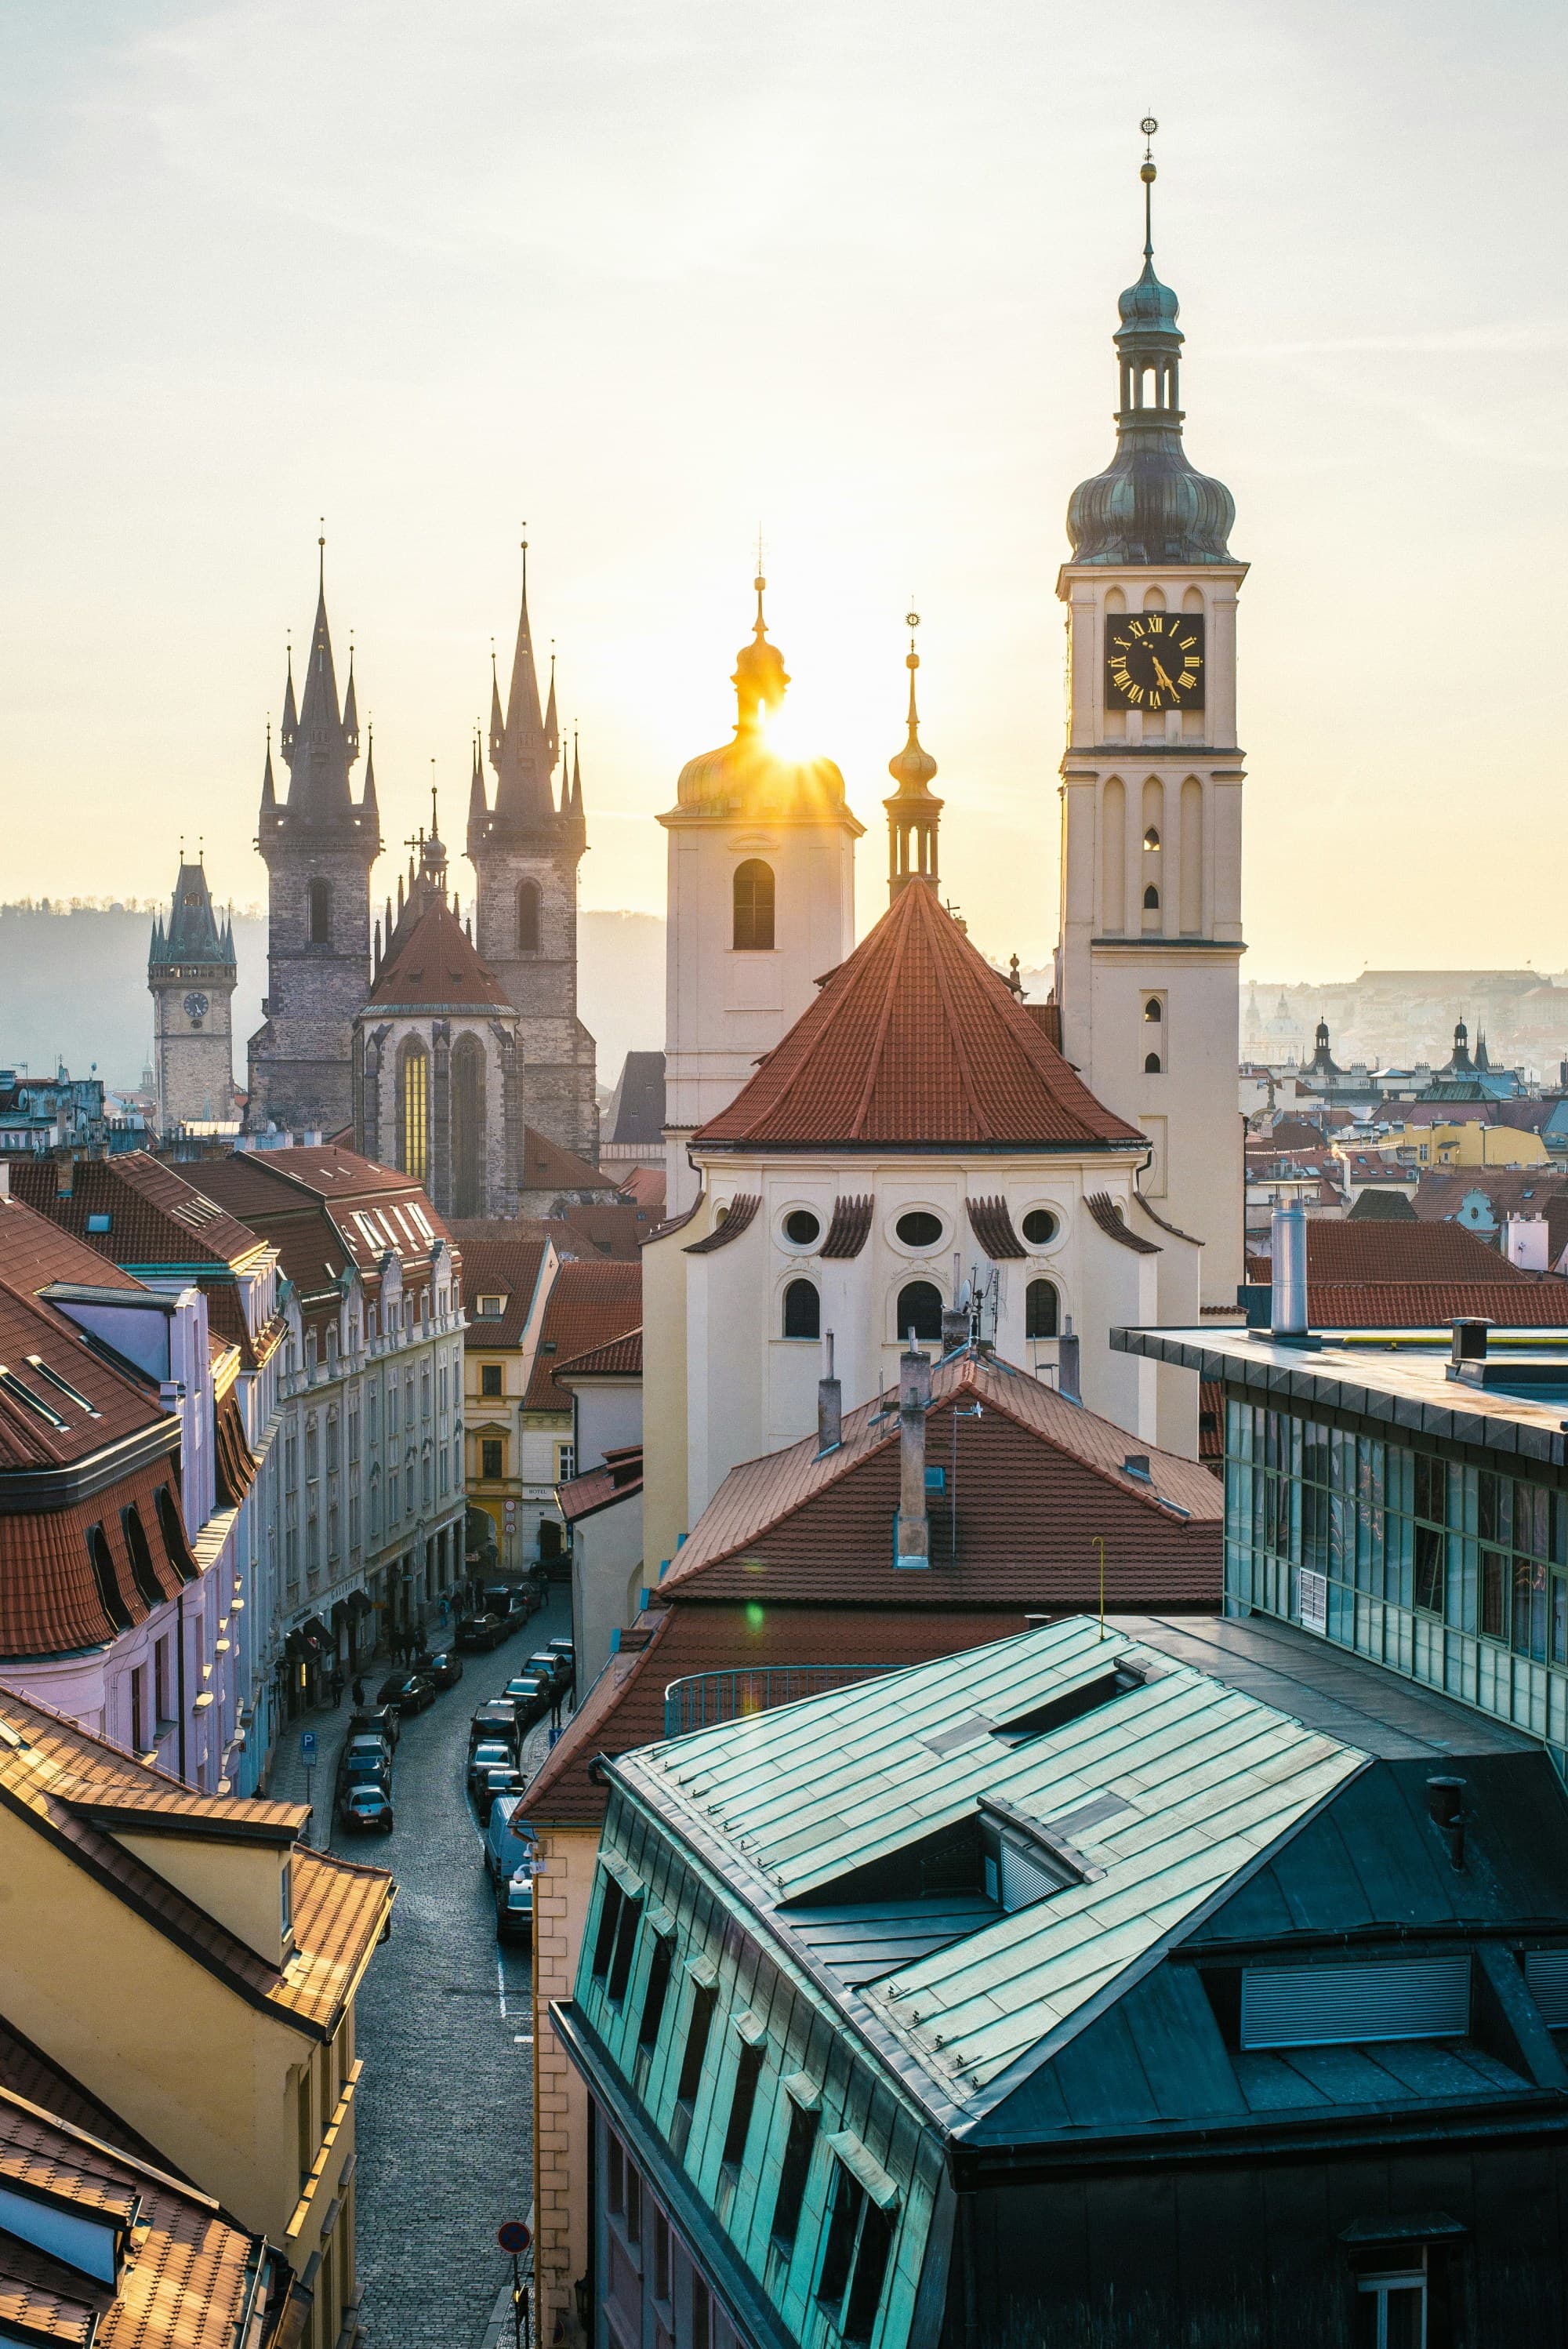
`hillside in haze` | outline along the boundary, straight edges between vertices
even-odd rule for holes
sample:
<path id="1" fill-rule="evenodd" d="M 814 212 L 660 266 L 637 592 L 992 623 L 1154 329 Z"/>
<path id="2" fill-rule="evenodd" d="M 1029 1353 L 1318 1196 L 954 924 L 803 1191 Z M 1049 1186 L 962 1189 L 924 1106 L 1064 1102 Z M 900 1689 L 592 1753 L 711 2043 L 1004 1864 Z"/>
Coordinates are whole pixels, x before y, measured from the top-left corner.
<path id="1" fill-rule="evenodd" d="M 0 1065 L 46 1072 L 62 1059 L 73 1074 L 87 1074 L 94 1062 L 108 1085 L 127 1088 L 138 1084 L 151 1045 L 151 1002 L 146 988 L 146 959 L 154 909 L 121 905 L 61 908 L 23 904 L 0 905 Z M 580 916 L 580 1010 L 597 1040 L 599 1081 L 613 1085 L 628 1050 L 660 1048 L 664 1026 L 664 923 L 661 917 L 639 913 L 583 912 Z M 236 915 L 233 926 L 240 977 L 234 1001 L 235 1076 L 244 1082 L 244 1040 L 260 1023 L 266 969 L 264 921 Z"/>

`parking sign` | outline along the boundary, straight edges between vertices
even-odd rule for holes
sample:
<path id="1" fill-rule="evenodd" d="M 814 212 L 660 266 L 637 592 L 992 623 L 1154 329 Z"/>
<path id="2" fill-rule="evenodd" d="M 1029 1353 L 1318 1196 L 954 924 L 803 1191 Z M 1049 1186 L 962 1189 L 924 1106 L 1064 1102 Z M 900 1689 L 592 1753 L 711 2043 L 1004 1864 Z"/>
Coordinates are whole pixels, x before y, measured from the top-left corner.
<path id="1" fill-rule="evenodd" d="M 315 1766 L 317 1755 L 317 1733 L 313 1731 L 305 1731 L 301 1733 L 300 1750 L 302 1764 L 307 1769 Z"/>

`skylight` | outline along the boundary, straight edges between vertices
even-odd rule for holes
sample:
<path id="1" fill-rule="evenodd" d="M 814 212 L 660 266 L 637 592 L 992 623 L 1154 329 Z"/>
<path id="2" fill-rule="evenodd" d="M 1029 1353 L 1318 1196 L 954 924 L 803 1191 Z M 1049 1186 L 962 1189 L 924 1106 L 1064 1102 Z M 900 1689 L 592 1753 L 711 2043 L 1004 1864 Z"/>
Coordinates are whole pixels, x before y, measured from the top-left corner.
<path id="1" fill-rule="evenodd" d="M 68 1432 L 68 1423 L 55 1409 L 14 1372 L 5 1366 L 0 1364 L 0 1389 L 23 1404 L 41 1420 L 58 1432 Z"/>

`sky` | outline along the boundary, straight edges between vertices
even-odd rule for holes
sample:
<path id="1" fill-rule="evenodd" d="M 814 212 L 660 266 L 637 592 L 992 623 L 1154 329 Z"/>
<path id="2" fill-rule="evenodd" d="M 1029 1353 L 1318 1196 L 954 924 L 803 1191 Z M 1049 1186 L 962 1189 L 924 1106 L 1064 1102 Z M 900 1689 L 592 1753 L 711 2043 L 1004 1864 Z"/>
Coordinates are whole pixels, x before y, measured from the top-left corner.
<path id="1" fill-rule="evenodd" d="M 286 631 L 309 641 L 320 523 L 340 672 L 352 631 L 387 839 L 403 839 L 442 790 L 444 831 L 459 837 L 473 725 L 488 707 L 490 640 L 511 647 L 524 519 L 536 641 L 557 644 L 562 716 L 579 726 L 591 847 L 581 874 L 585 905 L 663 910 L 666 808 L 684 760 L 727 738 L 758 524 L 796 736 L 838 761 L 861 820 L 861 923 L 885 904 L 885 762 L 903 743 L 904 611 L 920 610 L 922 731 L 941 769 L 944 881 L 987 952 L 1040 962 L 1056 938 L 1066 502 L 1113 450 L 1115 299 L 1140 263 L 1140 116 L 1157 115 L 1156 262 L 1181 297 L 1189 450 L 1233 492 L 1241 557 L 1248 978 L 1334 978 L 1373 965 L 1568 965 L 1568 897 L 1559 875 L 1563 633 L 1553 603 L 1564 522 L 1568 305 L 1559 255 L 1566 16 L 1534 0 L 1270 0 L 1112 9 L 1082 0 L 8 0 L 0 14 L 0 390 L 7 460 L 0 476 L 0 895 L 158 895 L 199 835 L 216 893 L 242 905 L 265 895 L 253 842 L 267 719 L 281 709 Z"/>

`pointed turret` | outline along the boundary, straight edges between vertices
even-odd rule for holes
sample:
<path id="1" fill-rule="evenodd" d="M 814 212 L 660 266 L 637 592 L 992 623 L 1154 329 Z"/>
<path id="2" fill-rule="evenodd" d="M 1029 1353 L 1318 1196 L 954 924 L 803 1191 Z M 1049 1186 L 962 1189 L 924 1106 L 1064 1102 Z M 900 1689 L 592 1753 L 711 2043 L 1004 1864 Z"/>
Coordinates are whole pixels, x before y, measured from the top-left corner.
<path id="1" fill-rule="evenodd" d="M 492 638 L 492 689 L 490 725 L 490 753 L 492 764 L 499 766 L 504 741 L 504 720 L 500 704 L 495 651 Z"/>
<path id="2" fill-rule="evenodd" d="M 286 652 L 286 680 L 280 735 L 280 751 L 286 764 L 290 761 L 297 733 L 297 719 L 294 686 L 292 670 L 292 642 Z"/>
<path id="3" fill-rule="evenodd" d="M 374 770 L 373 727 L 367 739 L 366 771 L 360 805 L 362 813 L 366 816 L 378 832 L 379 823 L 378 809 Z M 350 698 L 353 690 L 351 674 Z"/>
<path id="4" fill-rule="evenodd" d="M 325 541 L 323 537 L 317 608 L 297 723 L 292 727 L 292 668 L 281 747 L 292 774 L 287 806 L 289 816 L 314 825 L 328 824 L 353 817 L 348 770 L 357 758 L 358 747 L 352 684 L 347 707 L 340 712 L 325 595 Z"/>
<path id="5" fill-rule="evenodd" d="M 552 647 L 551 657 L 550 684 L 544 722 L 544 736 L 546 747 L 552 766 L 562 748 L 558 727 L 555 677 L 556 657 Z"/>
<path id="6" fill-rule="evenodd" d="M 919 624 L 919 615 L 912 611 L 905 616 L 912 632 L 906 663 L 909 678 L 906 744 L 889 762 L 889 771 L 899 788 L 884 803 L 888 815 L 890 842 L 889 896 L 894 900 L 916 878 L 939 890 L 937 843 L 943 801 L 928 790 L 938 765 L 919 740 L 915 676 L 920 664 L 913 632 Z"/>
<path id="7" fill-rule="evenodd" d="M 351 637 L 349 674 L 343 712 L 343 727 L 346 744 L 351 763 L 358 756 L 358 732 L 353 643 Z"/>
<path id="8" fill-rule="evenodd" d="M 476 729 L 473 744 L 468 822 L 470 831 L 477 825 L 482 827 L 489 813 L 483 773 L 480 735 Z"/>
<path id="9" fill-rule="evenodd" d="M 573 740 L 573 777 L 572 781 L 571 813 L 573 821 L 580 824 L 583 823 L 583 812 L 581 766 L 576 735 L 574 730 Z"/>
<path id="10" fill-rule="evenodd" d="M 263 820 L 276 816 L 277 807 L 272 755 L 272 731 L 269 720 L 267 730 L 267 741 L 261 803 L 261 813 Z"/>
<path id="11" fill-rule="evenodd" d="M 498 825 L 508 827 L 539 825 L 554 812 L 549 783 L 553 760 L 542 715 L 527 599 L 527 543 L 524 540 L 522 589 L 519 625 L 504 719 L 499 723 L 499 697 L 492 685 L 491 759 L 499 779 L 494 815 Z"/>

